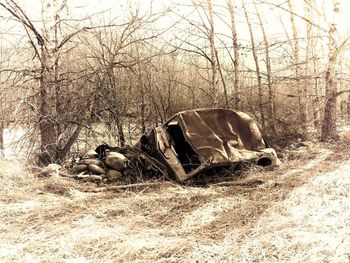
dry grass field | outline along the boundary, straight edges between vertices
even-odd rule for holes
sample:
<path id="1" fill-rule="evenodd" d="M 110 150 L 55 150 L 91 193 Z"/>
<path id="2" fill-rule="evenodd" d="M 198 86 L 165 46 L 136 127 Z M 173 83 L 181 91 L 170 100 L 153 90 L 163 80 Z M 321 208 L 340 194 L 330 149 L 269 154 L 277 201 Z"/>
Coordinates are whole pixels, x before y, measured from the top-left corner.
<path id="1" fill-rule="evenodd" d="M 28 172 L 26 167 L 19 161 L 1 160 L 0 181 L 0 262 L 350 262 L 350 158 L 349 149 L 350 143 L 344 141 L 336 145 L 325 145 L 313 144 L 285 154 L 289 160 L 278 169 L 273 171 L 249 170 L 238 180 L 225 185 L 212 184 L 205 187 L 185 187 L 168 182 L 152 187 L 140 187 L 132 190 L 114 191 L 108 190 L 97 192 L 99 188 L 93 184 L 79 182 L 56 176 L 40 178 Z"/>

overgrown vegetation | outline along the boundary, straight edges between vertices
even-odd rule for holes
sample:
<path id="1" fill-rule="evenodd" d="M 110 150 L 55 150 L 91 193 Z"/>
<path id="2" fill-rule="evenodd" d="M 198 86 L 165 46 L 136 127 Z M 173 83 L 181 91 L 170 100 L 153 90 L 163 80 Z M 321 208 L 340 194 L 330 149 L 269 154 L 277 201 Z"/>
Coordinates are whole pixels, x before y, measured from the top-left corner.
<path id="1" fill-rule="evenodd" d="M 348 4 L 334 0 L 323 4 L 315 0 L 290 0 L 282 2 L 257 0 L 227 1 L 219 4 L 212 0 L 178 2 L 160 7 L 158 1 L 124 2 L 118 7 L 113 7 L 109 10 L 81 13 L 74 8 L 74 2 L 54 0 L 30 1 L 0 0 L 1 53 L 0 64 L 1 99 L 0 114 L 0 148 L 3 148 L 2 134 L 6 128 L 19 127 L 25 131 L 22 141 L 26 146 L 30 145 L 29 152 L 48 152 L 56 162 L 63 160 L 73 147 L 77 147 L 82 140 L 86 142 L 102 136 L 111 144 L 122 146 L 135 140 L 149 128 L 161 123 L 177 111 L 203 107 L 220 107 L 237 109 L 248 113 L 256 119 L 264 133 L 273 139 L 293 137 L 306 137 L 311 133 L 324 140 L 337 138 L 337 120 L 348 120 L 347 57 L 349 35 L 337 18 L 344 17 Z"/>
<path id="2" fill-rule="evenodd" d="M 0 0 L 0 262 L 293 262 L 346 262 L 350 260 L 349 219 L 349 157 L 350 136 L 347 127 L 350 116 L 347 60 L 349 53 L 348 0 L 243 0 L 239 1 L 193 0 L 97 1 L 107 6 L 98 6 L 89 0 Z M 48 174 L 36 166 L 29 167 L 27 161 L 7 154 L 6 150 L 21 151 L 37 161 L 37 153 L 48 156 L 52 162 L 62 162 L 76 151 L 94 149 L 102 140 L 115 147 L 133 143 L 147 130 L 161 123 L 178 111 L 203 107 L 222 107 L 244 111 L 254 118 L 284 163 L 276 170 L 264 170 L 253 167 L 222 181 L 220 172 L 198 188 L 194 182 L 185 186 L 142 174 L 142 180 L 130 178 L 130 184 L 114 185 L 99 185 L 60 176 L 58 171 Z M 343 129 L 342 139 L 334 144 L 338 136 L 337 128 Z"/>

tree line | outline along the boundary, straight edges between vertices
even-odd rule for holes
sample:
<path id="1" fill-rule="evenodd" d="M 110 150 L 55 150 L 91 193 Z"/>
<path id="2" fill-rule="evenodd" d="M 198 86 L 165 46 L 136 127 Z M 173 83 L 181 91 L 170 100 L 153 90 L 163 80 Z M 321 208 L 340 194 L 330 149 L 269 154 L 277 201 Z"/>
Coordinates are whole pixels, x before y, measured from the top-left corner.
<path id="1" fill-rule="evenodd" d="M 339 115 L 345 120 L 349 118 L 346 57 L 350 35 L 339 34 L 336 18 L 342 11 L 341 3 L 335 0 L 331 3 L 328 17 L 321 12 L 322 8 L 317 0 L 264 1 L 258 0 L 223 1 L 205 0 L 194 0 L 159 10 L 152 7 L 152 0 L 146 8 L 136 3 L 125 5 L 123 15 L 114 16 L 112 11 L 104 11 L 76 19 L 70 11 L 70 1 L 41 0 L 41 19 L 34 18 L 18 0 L 0 0 L 1 17 L 0 70 L 0 147 L 3 148 L 3 132 L 6 127 L 24 127 L 26 131 L 25 140 L 31 151 L 48 153 L 57 163 L 64 160 L 82 133 L 89 134 L 100 127 L 113 143 L 123 146 L 131 141 L 136 134 L 140 134 L 161 123 L 178 111 L 204 107 L 219 107 L 240 110 L 252 115 L 268 138 L 306 137 L 311 133 L 316 134 L 321 140 L 336 139 Z M 277 24 L 281 31 L 275 30 L 265 15 L 274 16 L 273 25 Z"/>

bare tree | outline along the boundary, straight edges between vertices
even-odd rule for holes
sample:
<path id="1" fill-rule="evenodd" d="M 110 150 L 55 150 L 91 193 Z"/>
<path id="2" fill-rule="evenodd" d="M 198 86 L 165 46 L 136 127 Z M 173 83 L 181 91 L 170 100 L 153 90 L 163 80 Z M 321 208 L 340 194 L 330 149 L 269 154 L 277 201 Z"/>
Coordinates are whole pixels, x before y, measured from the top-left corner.
<path id="1" fill-rule="evenodd" d="M 296 84 L 298 91 L 298 100 L 300 121 L 299 121 L 302 128 L 302 132 L 305 133 L 307 128 L 307 107 L 306 102 L 307 104 L 306 93 L 306 87 L 304 84 L 304 90 L 301 89 L 301 65 L 300 58 L 299 41 L 299 37 L 295 19 L 295 15 L 294 8 L 292 1 L 293 0 L 288 0 L 288 5 L 290 12 L 290 18 L 293 34 L 293 55 L 294 59 L 295 71 Z"/>
<path id="2" fill-rule="evenodd" d="M 231 22 L 231 31 L 233 44 L 234 56 L 234 62 L 233 60 L 234 68 L 234 105 L 238 110 L 240 107 L 240 98 L 239 96 L 241 91 L 240 82 L 241 84 L 240 75 L 240 67 L 239 48 L 237 35 L 236 24 L 235 9 L 232 0 L 227 0 L 227 4 L 230 16 Z"/>
<path id="3" fill-rule="evenodd" d="M 217 52 L 215 44 L 215 39 L 214 18 L 214 13 L 213 9 L 212 0 L 207 0 L 209 17 L 210 27 L 208 34 L 209 32 L 210 52 L 210 61 L 212 74 L 211 77 L 212 93 L 213 101 L 213 105 L 215 108 L 218 104 L 217 98 L 218 96 L 218 92 L 217 88 L 218 80 L 217 74 L 218 70 L 218 65 L 216 52 Z"/>
<path id="4" fill-rule="evenodd" d="M 206 86 L 208 86 L 205 91 L 203 87 L 201 88 L 205 95 L 210 100 L 207 104 L 213 107 L 221 106 L 228 107 L 230 102 L 229 94 L 226 82 L 225 70 L 221 61 L 221 57 L 218 51 L 216 40 L 218 39 L 218 35 L 215 30 L 215 18 L 217 15 L 213 8 L 214 8 L 212 0 L 203 1 L 203 0 L 198 1 L 192 0 L 193 13 L 196 15 L 192 20 L 191 16 L 184 16 L 180 15 L 183 20 L 188 22 L 189 26 L 190 26 L 188 36 L 182 40 L 183 43 L 177 47 L 180 50 L 185 51 L 193 56 L 204 58 L 205 67 L 200 64 L 195 65 L 198 69 L 198 73 L 206 82 Z M 222 87 L 218 87 L 221 81 Z"/>
<path id="5" fill-rule="evenodd" d="M 306 76 L 305 86 L 306 86 L 305 94 L 309 94 L 307 87 L 310 87 L 310 94 L 312 90 L 314 96 L 312 100 L 312 109 L 313 123 L 316 130 L 320 131 L 320 111 L 319 113 L 320 105 L 320 94 L 319 87 L 318 60 L 318 52 L 316 51 L 317 47 L 317 35 L 314 31 L 315 27 L 312 23 L 306 21 L 306 31 L 307 35 L 305 55 L 305 78 Z M 314 0 L 304 0 L 305 15 L 308 21 L 313 21 L 313 12 L 312 8 L 315 4 Z M 308 97 L 306 97 L 306 102 L 308 102 Z M 308 107 L 307 103 L 304 107 Z M 317 28 L 318 33 L 320 28 Z"/>
<path id="6" fill-rule="evenodd" d="M 58 38 L 58 27 L 62 33 L 60 14 L 66 4 L 65 0 L 59 8 L 56 1 L 46 2 L 50 8 L 46 9 L 46 15 L 42 20 L 43 29 L 39 29 L 36 25 L 29 17 L 25 11 L 13 0 L 8 0 L 0 3 L 0 7 L 4 8 L 13 17 L 23 26 L 35 59 L 34 62 L 39 64 L 39 69 L 32 72 L 38 76 L 34 77 L 39 80 L 39 90 L 38 95 L 40 107 L 36 108 L 33 103 L 31 107 L 35 107 L 35 113 L 37 117 L 37 123 L 32 131 L 34 134 L 39 126 L 40 142 L 40 150 L 45 156 L 45 162 L 60 161 L 64 158 L 77 138 L 81 130 L 80 121 L 73 117 L 68 119 L 63 118 L 69 115 L 75 115 L 70 110 L 62 116 L 64 106 L 67 106 L 64 101 L 65 98 L 70 103 L 72 100 L 67 90 L 63 97 L 60 90 L 63 85 L 63 72 L 59 72 L 62 67 L 60 61 L 63 55 L 73 48 L 69 48 L 67 52 L 63 50 L 73 36 L 89 28 L 80 29 L 62 36 L 60 40 Z M 86 107 L 81 107 L 75 114 L 80 117 L 84 115 L 79 113 Z"/>
<path id="7" fill-rule="evenodd" d="M 5 126 L 4 119 L 3 104 L 3 100 L 1 96 L 0 99 L 0 153 L 1 155 L 4 149 L 4 130 Z M 1 82 L 1 77 L 0 80 Z"/>
<path id="8" fill-rule="evenodd" d="M 52 110 L 52 99 L 54 96 L 52 89 L 50 77 L 51 65 L 49 65 L 49 60 L 50 56 L 47 44 L 47 40 L 36 28 L 25 12 L 22 9 L 14 0 L 10 0 L 0 4 L 5 9 L 22 24 L 27 33 L 28 38 L 36 56 L 40 63 L 40 74 L 39 78 L 40 84 L 40 111 L 41 119 L 39 123 L 41 136 L 41 152 L 47 151 L 49 155 L 55 157 L 57 153 L 56 145 L 57 141 L 57 137 Z"/>
<path id="9" fill-rule="evenodd" d="M 325 74 L 325 100 L 324 115 L 322 123 L 321 132 L 321 140 L 335 139 L 338 138 L 337 129 L 337 97 L 343 92 L 338 92 L 337 85 L 337 76 L 335 68 L 338 61 L 338 57 L 343 50 L 348 41 L 349 41 L 350 37 L 346 37 L 340 44 L 337 44 L 336 39 L 337 26 L 334 20 L 333 23 L 329 25 L 329 33 L 328 37 L 329 41 L 329 51 L 327 68 Z M 340 10 L 338 1 L 334 0 L 333 2 L 333 11 L 335 16 Z"/>
<path id="10" fill-rule="evenodd" d="M 264 24 L 262 18 L 258 9 L 255 1 L 253 1 L 256 13 L 259 20 L 259 22 L 263 36 L 263 37 L 265 48 L 266 71 L 267 78 L 268 92 L 268 108 L 267 115 L 268 119 L 269 129 L 272 133 L 276 133 L 275 122 L 276 115 L 275 108 L 275 92 L 272 83 L 272 75 L 271 64 L 270 53 L 269 49 L 270 49 L 268 37 L 266 33 Z"/>
<path id="11" fill-rule="evenodd" d="M 257 80 L 258 82 L 258 89 L 259 103 L 259 107 L 260 119 L 263 130 L 264 131 L 266 131 L 265 114 L 263 104 L 263 96 L 262 79 L 260 69 L 255 42 L 255 40 L 252 25 L 245 5 L 244 0 L 242 0 L 242 4 L 245 16 L 249 31 L 250 35 L 251 44 L 252 48 L 252 52 L 255 64 Z"/>
<path id="12" fill-rule="evenodd" d="M 2 37 L 0 34 L 0 54 L 1 58 L 0 63 L 0 102 L 0 155 L 1 155 L 4 149 L 4 130 L 5 126 L 4 123 L 4 119 L 5 119 L 3 106 L 4 102 L 3 94 L 4 92 L 2 86 L 2 65 L 3 63 L 2 58 L 4 57 L 3 48 Z"/>

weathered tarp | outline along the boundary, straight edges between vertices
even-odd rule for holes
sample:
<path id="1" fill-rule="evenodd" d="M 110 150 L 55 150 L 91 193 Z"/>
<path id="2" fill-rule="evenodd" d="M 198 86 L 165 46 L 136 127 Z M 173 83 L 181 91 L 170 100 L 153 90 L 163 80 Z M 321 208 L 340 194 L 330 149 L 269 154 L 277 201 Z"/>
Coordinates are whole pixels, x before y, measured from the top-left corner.
<path id="1" fill-rule="evenodd" d="M 252 159 L 258 157 L 254 151 L 258 151 L 267 148 L 256 123 L 246 114 L 242 112 L 225 109 L 199 109 L 197 110 L 185 111 L 177 113 L 168 122 L 168 124 L 177 123 L 182 129 L 184 136 L 198 154 L 203 163 L 218 163 L 235 162 Z"/>
<path id="2" fill-rule="evenodd" d="M 264 141 L 256 123 L 246 114 L 242 112 L 225 109 L 219 109 L 199 109 L 180 112 L 171 117 L 164 125 L 155 128 L 149 133 L 143 136 L 140 141 L 141 150 L 147 154 L 157 159 L 165 165 L 173 176 L 179 181 L 184 181 L 194 176 L 212 168 L 220 166 L 229 166 L 244 162 L 255 162 L 259 165 L 264 166 L 274 166 L 280 164 L 276 154 L 272 148 L 268 148 Z"/>

